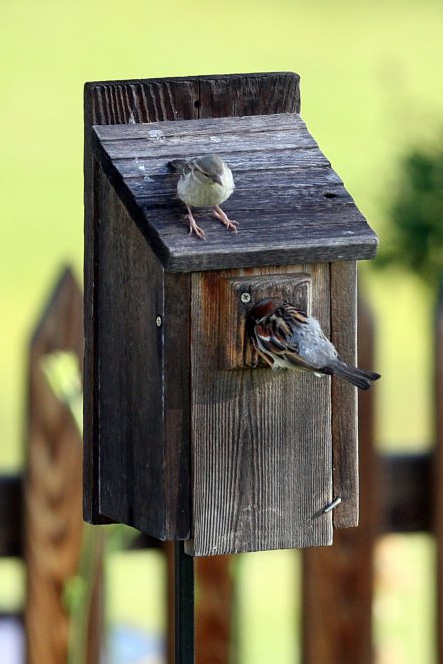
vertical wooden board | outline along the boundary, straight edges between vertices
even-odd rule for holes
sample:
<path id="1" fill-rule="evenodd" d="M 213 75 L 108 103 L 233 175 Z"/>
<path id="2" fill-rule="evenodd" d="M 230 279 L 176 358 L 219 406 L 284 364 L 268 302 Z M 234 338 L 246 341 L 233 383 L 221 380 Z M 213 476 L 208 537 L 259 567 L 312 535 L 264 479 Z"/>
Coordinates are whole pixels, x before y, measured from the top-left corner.
<path id="1" fill-rule="evenodd" d="M 192 387 L 193 539 L 188 549 L 198 556 L 280 548 L 326 545 L 332 542 L 332 516 L 321 512 L 331 499 L 332 483 L 330 388 L 329 378 L 319 379 L 314 376 L 292 371 L 275 372 L 266 368 L 243 370 L 223 370 L 218 368 L 219 351 L 216 340 L 229 314 L 229 303 L 223 300 L 224 288 L 220 285 L 223 279 L 240 275 L 240 270 L 222 272 L 193 274 L 191 315 L 193 338 L 191 351 Z M 305 272 L 312 275 L 312 313 L 321 320 L 325 332 L 329 334 L 329 267 L 326 263 L 300 266 L 281 267 L 281 272 Z M 249 272 L 266 274 L 271 268 Z"/>
<path id="2" fill-rule="evenodd" d="M 199 107 L 199 118 L 215 117 L 275 114 L 291 112 L 300 112 L 300 80 L 297 74 L 289 72 L 268 74 L 250 74 L 227 76 L 201 77 L 200 82 Z"/>
<path id="3" fill-rule="evenodd" d="M 108 124 L 144 123 L 162 120 L 191 119 L 198 118 L 198 107 L 195 103 L 199 95 L 198 79 L 194 78 L 168 78 L 94 82 L 86 84 L 85 89 L 91 96 L 92 123 L 97 125 Z"/>
<path id="4" fill-rule="evenodd" d="M 123 523 L 134 526 L 159 538 L 165 537 L 164 434 L 163 364 L 163 327 L 156 326 L 156 316 L 164 317 L 163 270 L 104 175 L 100 174 L 99 183 L 98 275 L 96 312 L 98 368 L 97 416 L 99 421 L 99 510 L 101 514 Z"/>
<path id="5" fill-rule="evenodd" d="M 83 436 L 84 440 L 83 473 L 83 515 L 85 520 L 92 523 L 102 523 L 108 521 L 100 515 L 98 507 L 98 424 L 96 414 L 97 388 L 96 315 L 97 285 L 97 235 L 98 219 L 96 205 L 95 190 L 98 184 L 98 165 L 92 154 L 91 141 L 92 107 L 89 91 L 85 91 L 84 174 L 84 212 L 85 216 L 84 235 L 84 335 L 85 339 L 84 360 Z"/>
<path id="6" fill-rule="evenodd" d="M 340 497 L 343 501 L 334 511 L 334 528 L 345 528 L 358 525 L 359 486 L 358 481 L 358 446 L 357 423 L 357 388 L 342 380 L 332 378 L 332 421 L 334 497 Z M 353 366 L 356 362 L 357 323 L 356 318 L 356 261 L 339 261 L 330 264 L 331 293 L 331 339 L 342 359 Z"/>
<path id="7" fill-rule="evenodd" d="M 208 117 L 217 117 L 271 114 L 300 111 L 300 93 L 299 76 L 291 72 L 278 72 L 274 73 L 260 73 L 195 76 L 187 77 L 94 82 L 87 83 L 85 89 L 90 96 L 92 117 L 92 124 L 122 124 Z"/>
<path id="8" fill-rule="evenodd" d="M 51 353 L 72 352 L 80 361 L 83 351 L 82 293 L 69 269 L 63 273 L 32 337 L 30 354 L 26 438 L 26 459 L 23 483 L 23 554 L 26 565 L 27 578 L 26 583 L 25 618 L 28 664 L 66 664 L 72 626 L 64 595 L 68 581 L 78 574 L 79 559 L 84 536 L 81 505 L 82 446 L 80 433 L 68 408 L 54 395 L 43 372 L 42 363 Z M 87 602 L 83 612 L 85 629 L 84 644 L 88 664 L 99 662 L 102 631 L 100 594 L 102 577 L 99 570 L 85 590 L 98 600 L 93 608 Z"/>

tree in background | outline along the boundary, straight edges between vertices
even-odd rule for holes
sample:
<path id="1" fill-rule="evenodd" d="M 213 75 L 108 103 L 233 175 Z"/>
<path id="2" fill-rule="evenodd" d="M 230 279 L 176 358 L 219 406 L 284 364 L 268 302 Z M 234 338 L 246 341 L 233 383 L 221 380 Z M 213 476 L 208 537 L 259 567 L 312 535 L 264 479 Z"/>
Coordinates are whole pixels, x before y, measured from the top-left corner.
<path id="1" fill-rule="evenodd" d="M 391 198 L 390 213 L 392 224 L 384 242 L 385 246 L 380 253 L 377 263 L 379 267 L 396 266 L 406 268 L 421 278 L 435 289 L 443 279 L 443 133 L 434 148 L 426 150 L 415 148 L 408 153 L 400 165 L 400 176 L 397 187 Z"/>

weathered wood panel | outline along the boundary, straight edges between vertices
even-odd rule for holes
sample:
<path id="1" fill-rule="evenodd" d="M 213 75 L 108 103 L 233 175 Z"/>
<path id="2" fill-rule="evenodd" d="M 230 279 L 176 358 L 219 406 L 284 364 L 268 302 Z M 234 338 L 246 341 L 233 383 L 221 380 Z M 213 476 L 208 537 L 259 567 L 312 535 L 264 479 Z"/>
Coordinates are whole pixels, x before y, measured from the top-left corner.
<path id="1" fill-rule="evenodd" d="M 100 483 L 99 512 L 120 522 L 135 526 L 160 538 L 164 538 L 165 518 L 165 499 L 163 477 L 164 439 L 164 411 L 162 399 L 162 329 L 156 326 L 156 316 L 164 316 L 163 271 L 103 174 L 100 173 L 96 194 L 99 223 L 98 230 L 98 273 L 96 318 L 97 332 L 98 409 L 100 418 L 98 431 Z M 150 487 L 149 500 L 146 495 L 140 495 L 142 477 Z"/>
<path id="2" fill-rule="evenodd" d="M 241 277 L 241 272 L 192 274 L 192 310 L 193 342 L 191 352 L 192 382 L 192 426 L 194 537 L 188 548 L 197 556 L 266 549 L 326 545 L 332 542 L 332 516 L 321 511 L 331 501 L 332 483 L 330 385 L 329 378 L 322 379 L 296 372 L 275 372 L 266 368 L 247 369 L 236 371 L 219 369 L 216 338 L 230 316 L 230 307 L 238 305 L 223 297 L 224 288 L 220 278 Z M 281 273 L 310 273 L 312 280 L 312 311 L 321 322 L 325 332 L 329 333 L 329 265 L 281 267 Z"/>
<path id="3" fill-rule="evenodd" d="M 145 123 L 167 119 L 174 120 L 200 118 L 267 114 L 291 112 L 300 112 L 300 97 L 299 76 L 291 72 L 274 72 L 272 73 L 257 73 L 179 77 L 92 82 L 85 85 L 86 92 L 89 97 L 93 124 L 114 124 Z"/>
<path id="4" fill-rule="evenodd" d="M 83 533 L 82 510 L 82 453 L 81 436 L 69 411 L 53 394 L 41 367 L 43 357 L 52 352 L 60 350 L 74 352 L 80 361 L 83 351 L 82 295 L 71 273 L 68 269 L 61 279 L 31 341 L 26 443 L 26 467 L 24 481 L 24 555 L 27 572 L 27 585 L 25 615 L 27 646 L 27 660 L 29 664 L 66 664 L 69 636 L 69 617 L 64 601 L 65 584 L 77 573 Z M 101 606 L 96 596 L 97 603 L 84 608 L 86 626 L 88 630 L 87 656 L 89 664 L 98 663 L 101 637 Z M 99 593 L 100 574 L 92 593 Z"/>
<path id="5" fill-rule="evenodd" d="M 332 378 L 332 396 L 333 410 L 332 417 L 334 497 L 341 497 L 341 503 L 334 511 L 334 528 L 346 528 L 358 525 L 359 499 L 358 459 L 357 410 L 357 388 L 342 380 Z M 331 263 L 331 340 L 334 344 L 340 357 L 347 363 L 355 366 L 357 362 L 357 272 L 355 260 Z"/>
<path id="6" fill-rule="evenodd" d="M 163 270 L 105 177 L 100 176 L 97 199 L 99 214 L 98 247 L 99 275 L 96 310 L 98 369 L 98 407 L 100 415 L 98 438 L 100 476 L 99 512 L 110 518 L 136 527 L 158 538 L 186 537 L 190 531 L 189 448 L 189 434 L 187 398 L 189 342 L 189 297 L 187 293 L 189 277 L 174 274 L 168 278 L 166 290 Z"/>
<path id="7" fill-rule="evenodd" d="M 300 112 L 300 80 L 297 74 L 290 72 L 276 72 L 272 73 L 244 74 L 221 76 L 204 76 L 199 78 L 199 98 L 198 102 L 199 118 L 231 116 L 244 116 L 293 112 Z"/>
<path id="8" fill-rule="evenodd" d="M 91 129 L 93 118 L 93 107 L 90 90 L 85 90 L 84 173 L 84 211 L 85 215 L 84 234 L 84 331 L 85 341 L 84 360 L 83 431 L 84 444 L 83 467 L 83 512 L 85 521 L 95 524 L 106 523 L 110 520 L 100 514 L 98 502 L 99 477 L 98 440 L 98 359 L 97 346 L 98 266 L 98 227 L 99 221 L 97 203 L 99 167 L 92 154 L 91 141 Z"/>

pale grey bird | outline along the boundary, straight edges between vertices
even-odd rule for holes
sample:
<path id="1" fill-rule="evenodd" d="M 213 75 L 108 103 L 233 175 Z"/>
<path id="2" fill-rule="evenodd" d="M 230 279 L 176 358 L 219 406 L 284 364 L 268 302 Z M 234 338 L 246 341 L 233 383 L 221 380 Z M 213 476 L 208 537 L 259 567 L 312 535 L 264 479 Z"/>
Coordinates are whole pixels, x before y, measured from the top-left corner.
<path id="1" fill-rule="evenodd" d="M 372 381 L 379 379 L 380 374 L 346 364 L 338 355 L 334 346 L 324 334 L 317 319 L 310 317 L 290 304 L 278 298 L 267 298 L 255 304 L 248 314 L 247 325 L 247 332 L 255 349 L 273 369 L 290 368 L 313 373 L 318 376 L 325 375 L 335 375 L 363 390 L 369 389 Z"/>
<path id="2" fill-rule="evenodd" d="M 212 207 L 214 215 L 229 229 L 236 233 L 238 222 L 230 220 L 219 206 L 234 192 L 234 182 L 232 172 L 225 162 L 219 156 L 210 154 L 189 159 L 179 159 L 169 162 L 170 167 L 181 174 L 177 186 L 177 192 L 179 197 L 186 205 L 188 212 L 185 218 L 189 221 L 190 235 L 194 231 L 199 238 L 206 239 L 204 231 L 198 226 L 192 213 L 192 207 Z"/>

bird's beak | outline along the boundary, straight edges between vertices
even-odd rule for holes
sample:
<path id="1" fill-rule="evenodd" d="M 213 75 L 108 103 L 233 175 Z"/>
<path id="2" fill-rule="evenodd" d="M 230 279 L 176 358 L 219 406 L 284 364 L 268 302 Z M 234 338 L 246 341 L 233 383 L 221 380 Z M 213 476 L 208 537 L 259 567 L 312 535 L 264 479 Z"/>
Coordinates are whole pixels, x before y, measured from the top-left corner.
<path id="1" fill-rule="evenodd" d="M 223 183 L 222 176 L 218 174 L 216 174 L 211 177 L 214 183 L 218 183 L 219 185 L 223 186 Z"/>

